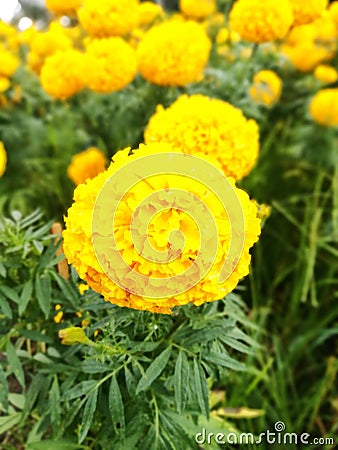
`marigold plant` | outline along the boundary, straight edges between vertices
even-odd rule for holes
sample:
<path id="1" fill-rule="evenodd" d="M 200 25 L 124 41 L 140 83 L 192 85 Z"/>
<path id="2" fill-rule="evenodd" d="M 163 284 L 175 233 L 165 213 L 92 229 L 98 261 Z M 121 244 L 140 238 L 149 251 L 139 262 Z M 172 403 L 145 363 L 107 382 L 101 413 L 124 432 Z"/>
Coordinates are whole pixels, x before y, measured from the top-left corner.
<path id="1" fill-rule="evenodd" d="M 301 0 L 290 0 L 294 17 L 294 25 L 301 25 L 309 23 L 320 17 L 322 13 L 326 8 L 329 0 L 309 0 L 305 1 Z"/>
<path id="2" fill-rule="evenodd" d="M 191 96 L 183 95 L 166 110 L 159 104 L 156 112 L 150 119 L 144 134 L 146 143 L 159 142 L 168 142 L 188 154 L 203 153 L 220 164 L 225 174 L 239 180 L 249 173 L 256 161 L 259 150 L 259 132 L 257 123 L 253 120 L 247 120 L 241 110 L 226 102 L 197 94 Z"/>
<path id="3" fill-rule="evenodd" d="M 260 221 L 257 216 L 257 204 L 251 201 L 246 193 L 236 187 L 233 180 L 228 180 L 229 186 L 238 200 L 244 221 L 242 250 L 239 254 L 232 272 L 225 281 L 219 283 L 221 269 L 228 257 L 232 233 L 240 231 L 230 231 L 229 218 L 214 190 L 197 179 L 168 173 L 142 178 L 142 158 L 157 154 L 161 156 L 161 166 L 165 167 L 170 163 L 171 155 L 182 153 L 167 143 L 157 143 L 146 146 L 142 146 L 131 155 L 129 148 L 117 153 L 107 171 L 77 187 L 74 193 L 74 201 L 65 220 L 67 229 L 63 232 L 65 254 L 68 260 L 76 269 L 81 278 L 85 280 L 91 288 L 102 294 L 106 300 L 121 306 L 154 312 L 169 314 L 174 306 L 190 303 L 197 305 L 222 298 L 234 289 L 240 279 L 248 274 L 250 261 L 249 250 L 257 240 L 260 233 Z M 128 270 L 151 283 L 162 279 L 162 286 L 171 289 L 173 293 L 164 298 L 151 298 L 138 295 L 122 288 L 111 279 L 102 265 L 102 253 L 107 252 L 107 263 L 110 267 L 116 256 L 116 249 L 111 239 L 112 232 L 118 249 Z M 99 195 L 103 188 L 114 182 L 112 177 L 132 161 L 139 161 L 138 177 L 139 181 L 126 192 L 116 211 L 111 210 L 111 200 L 115 190 L 103 201 L 99 201 Z M 179 285 L 175 286 L 175 278 L 191 268 L 198 275 L 201 268 L 196 261 L 204 256 L 198 254 L 203 246 L 207 247 L 216 245 L 211 266 L 205 277 L 198 278 L 195 285 L 182 294 Z M 168 252 L 174 258 L 160 264 L 137 252 L 138 239 L 144 240 L 141 232 L 139 239 L 134 237 L 147 221 L 146 214 L 147 209 L 137 210 L 146 201 L 147 205 L 157 211 L 148 224 L 147 233 L 151 247 L 159 252 Z M 203 219 L 196 224 L 191 216 L 198 213 L 200 202 L 206 204 L 212 217 L 202 215 Z M 172 203 L 173 189 L 178 189 L 183 196 L 186 209 L 182 210 Z M 94 208 L 100 219 L 103 235 L 94 228 Z M 179 235 L 174 241 L 168 237 L 170 230 L 178 230 L 185 238 L 184 242 Z M 155 197 L 150 197 L 158 194 L 161 207 L 157 208 Z M 104 246 L 94 248 L 93 239 Z M 210 227 L 215 224 L 216 235 L 210 232 Z M 186 192 L 195 197 L 194 201 L 186 197 Z M 210 161 L 205 156 L 201 155 L 202 161 Z M 120 272 L 121 277 L 130 277 Z M 236 223 L 232 223 L 231 228 L 236 227 Z M 141 220 L 138 226 L 134 221 Z M 135 220 L 135 211 L 139 214 Z"/>
<path id="4" fill-rule="evenodd" d="M 291 6 L 289 0 L 282 0 L 277 3 L 273 0 L 237 0 L 230 13 L 230 24 L 232 31 L 238 32 L 242 39 L 255 43 L 259 43 L 271 41 L 285 37 L 293 22 L 293 15 Z"/>
<path id="5" fill-rule="evenodd" d="M 93 178 L 105 170 L 106 160 L 105 156 L 100 150 L 95 147 L 91 147 L 86 150 L 75 155 L 72 159 L 71 163 L 68 168 L 68 175 L 71 180 L 77 185 L 84 183 L 87 179 L 91 179 Z"/>
<path id="6" fill-rule="evenodd" d="M 191 21 L 183 22 L 175 21 L 171 21 L 162 24 L 156 25 L 146 33 L 139 45 L 137 51 L 139 69 L 143 77 L 152 83 L 164 86 L 183 86 L 189 83 L 195 82 L 201 79 L 204 68 L 208 61 L 211 47 L 211 43 L 204 30 L 201 25 Z"/>

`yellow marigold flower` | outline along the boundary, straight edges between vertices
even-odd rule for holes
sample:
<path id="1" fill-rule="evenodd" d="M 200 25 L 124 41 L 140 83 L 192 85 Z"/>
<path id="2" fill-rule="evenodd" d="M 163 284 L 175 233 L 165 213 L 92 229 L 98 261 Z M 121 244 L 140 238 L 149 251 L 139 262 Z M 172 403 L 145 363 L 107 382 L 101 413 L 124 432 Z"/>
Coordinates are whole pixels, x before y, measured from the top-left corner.
<path id="1" fill-rule="evenodd" d="M 139 4 L 139 26 L 144 27 L 154 22 L 156 19 L 164 17 L 164 11 L 161 5 L 148 1 Z"/>
<path id="2" fill-rule="evenodd" d="M 0 77 L 8 77 L 12 76 L 17 69 L 19 65 L 19 59 L 10 51 L 3 49 L 0 46 Z"/>
<path id="3" fill-rule="evenodd" d="M 41 33 L 37 32 L 33 32 L 33 36 L 31 42 L 30 51 L 28 55 L 28 65 L 31 70 L 38 74 L 39 74 L 46 58 L 60 51 L 67 50 L 72 47 L 72 41 L 63 27 L 59 24 L 52 23 L 46 32 Z"/>
<path id="4" fill-rule="evenodd" d="M 64 345 L 73 345 L 79 343 L 89 345 L 91 344 L 91 342 L 85 334 L 83 328 L 79 327 L 70 327 L 59 330 L 59 338 L 61 339 L 61 343 Z"/>
<path id="5" fill-rule="evenodd" d="M 228 29 L 225 27 L 221 27 L 216 36 L 216 43 L 219 45 L 225 44 L 229 39 L 230 37 L 230 33 Z"/>
<path id="6" fill-rule="evenodd" d="M 5 172 L 7 160 L 7 156 L 6 151 L 4 145 L 2 141 L 0 141 L 0 177 L 3 176 L 4 172 Z"/>
<path id="7" fill-rule="evenodd" d="M 292 9 L 289 0 L 281 0 L 277 2 L 274 0 L 237 0 L 230 13 L 230 25 L 232 30 L 238 32 L 242 39 L 255 43 L 259 43 L 271 41 L 285 37 L 293 22 L 293 18 Z"/>
<path id="8" fill-rule="evenodd" d="M 139 4 L 138 0 L 100 0 L 99 2 L 96 0 L 83 0 L 83 6 L 78 11 L 78 17 L 81 24 L 87 33 L 92 36 L 98 37 L 123 36 L 127 34 L 137 27 L 139 19 Z"/>
<path id="9" fill-rule="evenodd" d="M 82 0 L 68 0 L 66 1 L 62 0 L 46 0 L 46 7 L 52 12 L 58 15 L 65 15 L 74 13 L 76 9 L 80 8 L 82 4 Z"/>
<path id="10" fill-rule="evenodd" d="M 257 103 L 261 103 L 267 106 L 271 106 L 278 102 L 281 94 L 282 88 L 282 81 L 278 75 L 274 72 L 270 70 L 262 70 L 255 74 L 253 79 L 253 83 L 250 87 L 249 92 L 252 99 Z"/>
<path id="11" fill-rule="evenodd" d="M 92 179 L 105 170 L 106 160 L 104 154 L 98 149 L 94 147 L 87 148 L 88 149 L 73 156 L 71 163 L 68 168 L 68 175 L 71 180 L 77 185 L 84 183 L 88 179 Z"/>
<path id="12" fill-rule="evenodd" d="M 156 112 L 150 119 L 144 134 L 146 143 L 165 141 L 172 144 L 185 153 L 194 154 L 201 152 L 216 160 L 221 165 L 225 175 L 240 179 L 249 173 L 257 160 L 259 149 L 259 132 L 257 123 L 253 120 L 247 120 L 241 110 L 222 100 L 214 99 L 201 95 L 183 95 L 166 110 L 159 104 Z"/>
<path id="13" fill-rule="evenodd" d="M 294 19 L 294 24 L 296 26 L 305 24 L 310 23 L 321 16 L 322 12 L 327 8 L 328 0 L 289 0 L 292 8 Z"/>
<path id="14" fill-rule="evenodd" d="M 164 86 L 183 86 L 189 83 L 197 81 L 201 79 L 203 70 L 208 61 L 211 47 L 211 43 L 201 25 L 191 21 L 183 22 L 175 21 L 172 21 L 152 27 L 145 35 L 138 47 L 137 52 L 140 72 L 144 78 L 152 83 Z"/>
<path id="15" fill-rule="evenodd" d="M 92 91 L 107 93 L 120 90 L 127 86 L 134 78 L 137 72 L 137 60 L 135 51 L 129 44 L 119 37 L 111 37 L 113 38 L 95 39 L 88 44 L 86 54 L 87 61 L 86 76 L 86 84 Z"/>
<path id="16" fill-rule="evenodd" d="M 57 53 L 47 58 L 42 68 L 40 76 L 41 84 L 45 91 L 50 95 L 58 99 L 65 99 L 84 89 L 84 74 L 87 68 L 86 65 L 84 55 L 78 51 L 73 49 L 69 49 Z"/>
<path id="17" fill-rule="evenodd" d="M 2 93 L 9 89 L 10 85 L 10 80 L 6 77 L 0 76 L 0 93 Z"/>
<path id="18" fill-rule="evenodd" d="M 333 83 L 338 80 L 338 72 L 334 67 L 327 65 L 320 65 L 318 66 L 317 66 L 314 72 L 314 76 L 320 81 L 324 83 Z"/>
<path id="19" fill-rule="evenodd" d="M 334 88 L 332 89 L 324 89 L 318 92 L 312 99 L 310 106 L 310 112 L 313 119 L 318 123 L 324 126 L 338 126 L 338 88 Z"/>
<path id="20" fill-rule="evenodd" d="M 180 0 L 179 5 L 180 11 L 185 15 L 193 19 L 202 19 L 215 13 L 216 9 L 216 0 L 198 0 L 200 1 L 192 0 Z"/>
<path id="21" fill-rule="evenodd" d="M 335 23 L 337 26 L 338 24 L 338 1 L 334 1 L 336 2 L 331 3 L 328 10 L 331 18 Z"/>
<path id="22" fill-rule="evenodd" d="M 131 155 L 129 148 L 116 153 L 108 170 L 76 188 L 74 194 L 74 201 L 65 220 L 67 229 L 63 232 L 65 256 L 91 288 L 103 295 L 106 300 L 118 305 L 141 310 L 170 314 L 173 307 L 190 303 L 197 305 L 222 298 L 234 289 L 240 279 L 248 274 L 250 259 L 249 250 L 258 239 L 260 232 L 260 221 L 257 217 L 257 205 L 251 201 L 246 193 L 235 186 L 233 179 L 229 179 L 229 188 L 236 197 L 244 218 L 243 229 L 240 233 L 243 245 L 236 262 L 231 258 L 227 260 L 232 234 L 231 229 L 237 226 L 237 222 L 230 224 L 227 212 L 215 192 L 218 188 L 214 174 L 202 172 L 209 181 L 213 180 L 212 187 L 196 179 L 196 162 L 189 172 L 192 176 L 188 178 L 175 173 L 158 173 L 157 165 L 152 166 L 154 158 L 160 156 L 160 166 L 167 168 L 175 155 L 186 160 L 191 159 L 164 142 L 142 146 Z M 105 271 L 99 261 L 102 247 L 106 252 L 108 264 L 113 263 L 117 251 L 123 258 L 128 272 L 121 271 L 122 278 L 128 278 L 131 271 L 151 285 L 156 280 L 165 279 L 160 285 L 172 293 L 160 298 L 152 298 L 138 295 L 117 285 Z M 138 182 L 126 190 L 122 188 L 124 195 L 116 210 L 111 208 L 111 196 L 100 198 L 104 186 L 114 186 L 114 178 L 130 164 L 136 165 Z M 205 249 L 214 246 L 215 250 L 210 269 L 205 276 L 200 277 L 200 271 L 194 262 L 200 258 L 201 247 Z M 178 293 L 177 277 L 191 267 L 196 270 L 197 280 L 183 293 Z M 160 255 L 165 251 L 173 257 L 160 263 L 148 257 L 142 229 L 146 222 L 148 226 L 145 230 L 150 251 L 157 249 Z M 225 281 L 219 282 L 221 268 L 226 260 L 232 271 Z M 141 176 L 144 165 L 149 157 L 154 174 L 145 178 Z M 200 203 L 207 206 L 211 216 L 198 216 Z M 212 166 L 206 156 L 198 155 L 197 160 L 208 165 L 208 171 Z M 169 230 L 181 230 L 174 240 L 168 236 Z M 93 240 L 98 239 L 104 247 L 94 246 Z M 136 250 L 139 243 L 146 253 L 141 254 Z M 144 200 L 150 208 L 138 209 Z M 175 189 L 178 193 L 173 202 L 171 189 Z M 103 228 L 95 229 L 95 217 Z M 192 218 L 193 214 L 200 219 L 197 225 Z M 183 205 L 180 194 L 184 200 L 184 210 L 175 205 Z M 201 232 L 207 241 L 201 244 Z M 210 232 L 210 226 L 214 226 L 215 234 Z M 130 183 L 130 177 L 124 177 L 125 182 Z M 147 218 L 149 210 L 152 215 L 149 222 Z M 113 234 L 116 245 L 110 240 Z M 133 239 L 139 231 L 139 238 Z M 181 239 L 182 232 L 185 239 Z"/>

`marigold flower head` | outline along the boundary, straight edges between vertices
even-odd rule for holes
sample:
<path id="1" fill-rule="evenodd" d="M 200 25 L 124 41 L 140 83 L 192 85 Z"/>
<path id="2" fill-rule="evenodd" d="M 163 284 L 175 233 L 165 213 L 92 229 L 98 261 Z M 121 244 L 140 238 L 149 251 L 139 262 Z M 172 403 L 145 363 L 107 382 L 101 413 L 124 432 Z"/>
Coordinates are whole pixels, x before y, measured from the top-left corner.
<path id="1" fill-rule="evenodd" d="M 77 185 L 84 183 L 87 179 L 91 179 L 93 178 L 105 170 L 106 160 L 105 156 L 100 150 L 95 147 L 90 147 L 90 148 L 73 156 L 71 163 L 68 168 L 68 175 L 71 180 Z"/>
<path id="2" fill-rule="evenodd" d="M 19 66 L 19 59 L 10 51 L 3 49 L 0 45 L 0 77 L 8 77 L 12 76 Z"/>
<path id="3" fill-rule="evenodd" d="M 0 93 L 2 93 L 9 89 L 10 85 L 10 80 L 6 77 L 0 76 Z"/>
<path id="4" fill-rule="evenodd" d="M 331 18 L 336 24 L 338 27 L 338 1 L 333 1 L 335 2 L 331 3 L 328 10 Z"/>
<path id="5" fill-rule="evenodd" d="M 267 106 L 271 106 L 278 102 L 281 94 L 282 88 L 282 81 L 278 75 L 274 72 L 270 70 L 263 70 L 258 72 L 254 75 L 253 82 L 249 90 L 251 98 L 257 103 L 261 103 Z"/>
<path id="6" fill-rule="evenodd" d="M 46 7 L 52 12 L 58 15 L 66 15 L 74 13 L 76 9 L 78 9 L 82 4 L 82 0 L 66 0 L 68 1 L 60 0 L 46 0 Z"/>
<path id="7" fill-rule="evenodd" d="M 68 49 L 57 53 L 47 58 L 42 68 L 40 76 L 41 84 L 45 91 L 50 95 L 58 99 L 65 99 L 81 91 L 84 87 L 84 75 L 86 68 L 86 63 L 84 55 L 79 51 L 72 49 Z"/>
<path id="8" fill-rule="evenodd" d="M 60 51 L 66 50 L 72 48 L 72 42 L 65 29 L 60 24 L 52 23 L 47 31 L 43 32 L 32 32 L 32 39 L 28 56 L 28 65 L 31 70 L 38 74 L 39 74 L 46 58 Z"/>
<path id="9" fill-rule="evenodd" d="M 310 113 L 313 119 L 318 123 L 324 126 L 338 126 L 338 88 L 334 88 L 330 89 L 325 89 L 321 90 L 315 94 L 311 101 L 310 106 Z"/>
<path id="10" fill-rule="evenodd" d="M 316 66 L 314 73 L 315 78 L 324 83 L 333 83 L 338 80 L 338 72 L 334 67 L 327 65 L 323 65 Z"/>
<path id="11" fill-rule="evenodd" d="M 289 0 L 281 0 L 277 2 L 274 0 L 237 0 L 230 13 L 230 25 L 232 30 L 238 32 L 242 39 L 255 43 L 259 43 L 271 41 L 285 37 L 293 22 L 293 15 L 291 6 Z"/>
<path id="12" fill-rule="evenodd" d="M 241 110 L 224 101 L 196 94 L 191 96 L 183 95 L 166 110 L 159 104 L 156 112 L 150 119 L 144 134 L 146 143 L 167 141 L 185 153 L 191 154 L 204 153 L 219 162 L 225 174 L 239 180 L 249 173 L 256 161 L 259 149 L 259 132 L 257 123 L 253 120 L 247 120 Z"/>
<path id="13" fill-rule="evenodd" d="M 7 157 L 6 151 L 4 145 L 2 141 L 0 141 L 0 177 L 3 176 L 4 173 L 6 169 Z"/>
<path id="14" fill-rule="evenodd" d="M 107 171 L 77 187 L 74 193 L 74 201 L 65 219 L 66 227 L 63 233 L 65 256 L 92 289 L 102 294 L 106 300 L 118 305 L 141 310 L 169 314 L 173 307 L 189 303 L 197 305 L 222 298 L 234 289 L 240 279 L 248 274 L 250 259 L 249 250 L 258 239 L 260 232 L 260 220 L 257 216 L 257 205 L 251 201 L 246 193 L 236 187 L 232 179 L 228 180 L 227 195 L 235 195 L 244 220 L 243 231 L 239 231 L 243 244 L 236 263 L 232 265 L 230 256 L 231 274 L 227 279 L 219 283 L 221 268 L 228 257 L 232 232 L 231 230 L 238 222 L 230 224 L 228 216 L 216 192 L 218 187 L 213 169 L 224 178 L 205 156 L 198 156 L 198 160 L 208 165 L 209 173 L 203 174 L 212 183 L 212 188 L 199 179 L 166 172 L 158 174 L 156 165 L 155 174 L 145 178 L 141 175 L 148 158 L 160 157 L 160 166 L 168 168 L 172 158 L 177 157 L 191 160 L 191 156 L 183 154 L 164 142 L 142 146 L 131 155 L 129 148 L 116 153 Z M 125 279 L 131 276 L 131 271 L 150 285 L 157 280 L 170 294 L 157 298 L 138 295 L 123 288 L 113 281 L 102 265 L 102 250 L 96 246 L 98 240 L 102 243 L 106 261 L 109 265 L 115 263 L 114 256 L 118 251 L 125 263 L 128 272 L 119 274 Z M 138 182 L 126 190 L 116 210 L 111 209 L 111 196 L 100 198 L 103 189 L 113 185 L 120 170 L 127 169 L 129 164 L 135 164 Z M 209 270 L 204 277 L 200 277 L 183 293 L 177 293 L 176 277 L 192 267 L 199 276 L 200 266 L 194 261 L 201 261 L 201 249 L 216 246 Z M 161 263 L 147 257 L 147 247 L 151 253 L 156 250 L 161 257 L 164 252 L 173 256 Z M 140 230 L 147 223 L 146 235 L 149 249 L 144 240 L 145 236 Z M 171 230 L 179 230 L 175 237 L 168 237 Z M 198 169 L 195 164 L 189 175 L 195 174 Z M 206 206 L 211 215 L 206 216 L 202 205 Z M 98 219 L 101 227 L 99 231 L 94 224 Z M 210 232 L 210 226 L 215 226 L 215 234 Z M 129 184 L 130 178 L 125 176 L 125 181 Z M 145 209 L 138 209 L 145 202 Z M 144 251 L 138 252 L 140 244 Z M 148 211 L 152 216 L 148 222 Z M 114 235 L 115 243 L 110 239 Z M 199 215 L 202 207 L 203 215 Z M 200 221 L 196 224 L 195 217 Z"/>
<path id="15" fill-rule="evenodd" d="M 202 26 L 192 21 L 180 22 L 175 20 L 157 25 L 150 29 L 144 36 L 138 47 L 137 52 L 139 67 L 140 72 L 144 78 L 152 83 L 164 86 L 183 86 L 189 83 L 197 81 L 201 78 L 203 70 L 208 61 L 211 47 L 211 43 Z"/>
<path id="16" fill-rule="evenodd" d="M 181 12 L 188 17 L 194 19 L 202 19 L 215 13 L 216 9 L 216 0 L 202 0 L 198 1 L 192 0 L 179 0 L 179 7 Z"/>
<path id="17" fill-rule="evenodd" d="M 78 11 L 78 17 L 81 24 L 87 33 L 92 36 L 97 37 L 123 36 L 129 33 L 138 25 L 139 17 L 139 0 L 100 0 L 99 2 L 96 0 L 84 0 L 83 5 Z"/>
<path id="18" fill-rule="evenodd" d="M 154 22 L 156 19 L 164 17 L 164 12 L 163 8 L 159 4 L 148 1 L 139 4 L 139 26 L 141 27 L 145 27 Z"/>
<path id="19" fill-rule="evenodd" d="M 296 26 L 310 23 L 321 16 L 322 12 L 327 8 L 328 0 L 306 0 L 308 1 L 300 0 L 289 0 L 292 8 L 294 19 L 294 25 Z"/>
<path id="20" fill-rule="evenodd" d="M 137 72 L 137 60 L 135 51 L 129 44 L 119 37 L 111 37 L 113 38 L 95 39 L 87 45 L 86 57 L 87 61 L 86 76 L 86 84 L 92 91 L 107 93 L 120 90 L 129 84 L 134 78 Z"/>

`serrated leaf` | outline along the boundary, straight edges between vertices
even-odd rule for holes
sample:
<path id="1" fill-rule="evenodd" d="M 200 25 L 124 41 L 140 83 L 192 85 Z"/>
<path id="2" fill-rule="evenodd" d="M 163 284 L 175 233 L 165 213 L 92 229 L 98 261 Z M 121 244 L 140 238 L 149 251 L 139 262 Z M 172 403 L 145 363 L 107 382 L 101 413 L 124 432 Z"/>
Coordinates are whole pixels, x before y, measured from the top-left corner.
<path id="1" fill-rule="evenodd" d="M 170 346 L 164 350 L 150 365 L 140 380 L 137 387 L 136 391 L 136 395 L 144 390 L 148 389 L 155 379 L 159 377 L 162 372 L 167 364 L 171 353 L 171 346 Z"/>
<path id="2" fill-rule="evenodd" d="M 81 382 L 77 385 L 63 394 L 62 396 L 62 400 L 64 401 L 68 401 L 76 398 L 86 394 L 97 385 L 98 381 L 96 380 L 87 380 Z"/>
<path id="3" fill-rule="evenodd" d="M 126 386 L 130 397 L 132 397 L 135 395 L 137 383 L 137 380 L 135 376 L 130 370 L 127 365 L 124 367 Z"/>
<path id="4" fill-rule="evenodd" d="M 61 415 L 60 396 L 60 392 L 57 375 L 56 377 L 55 375 L 49 395 L 50 415 L 51 419 L 51 423 L 53 426 L 53 436 L 56 437 L 60 434 Z"/>
<path id="5" fill-rule="evenodd" d="M 5 297 L 1 294 L 0 295 L 0 308 L 3 314 L 7 317 L 11 319 L 13 318 L 13 315 L 12 310 L 8 302 Z"/>
<path id="6" fill-rule="evenodd" d="M 77 304 L 78 299 L 80 295 L 78 291 L 73 287 L 70 281 L 66 281 L 64 278 L 54 271 L 50 271 L 51 274 L 57 283 L 62 292 L 70 303 L 74 306 Z"/>
<path id="7" fill-rule="evenodd" d="M 18 304 L 19 304 L 20 300 L 18 295 L 15 290 L 9 287 L 4 285 L 0 285 L 0 291 L 4 296 Z"/>
<path id="8" fill-rule="evenodd" d="M 7 271 L 5 266 L 1 261 L 0 264 L 0 277 L 1 275 L 4 279 L 6 277 L 7 273 Z"/>
<path id="9" fill-rule="evenodd" d="M 32 294 L 33 290 L 33 284 L 31 279 L 25 284 L 20 296 L 20 300 L 18 309 L 19 317 L 23 314 L 26 309 Z"/>
<path id="10" fill-rule="evenodd" d="M 23 369 L 19 359 L 16 353 L 16 349 L 15 348 L 10 341 L 10 340 L 7 341 L 6 352 L 7 358 L 10 368 L 14 375 L 17 379 L 22 387 L 26 386 L 25 385 L 25 378 Z"/>
<path id="11" fill-rule="evenodd" d="M 202 367 L 198 360 L 195 357 L 194 362 L 194 377 L 197 397 L 199 406 L 202 413 L 205 417 L 209 418 L 209 395 L 208 388 L 204 372 Z"/>
<path id="12" fill-rule="evenodd" d="M 85 405 L 82 418 L 81 426 L 79 434 L 78 439 L 79 444 L 81 444 L 87 435 L 91 425 L 96 408 L 98 395 L 98 388 L 92 391 L 89 395 L 85 404 Z"/>
<path id="13" fill-rule="evenodd" d="M 0 392 L 0 410 L 6 413 L 8 412 L 8 385 L 6 376 L 4 371 L 1 365 L 0 366 L 0 387 L 1 385 Z"/>
<path id="14" fill-rule="evenodd" d="M 41 309 L 45 315 L 46 319 L 48 316 L 50 311 L 51 295 L 51 279 L 47 274 L 37 275 L 35 282 L 35 292 L 37 300 Z"/>
<path id="15" fill-rule="evenodd" d="M 218 366 L 220 366 L 237 371 L 243 371 L 247 370 L 246 366 L 243 364 L 235 360 L 228 355 L 224 353 L 220 353 L 215 351 L 210 351 L 204 356 L 205 361 L 211 362 L 212 363 Z"/>
<path id="16" fill-rule="evenodd" d="M 177 407 L 177 411 L 181 414 L 184 409 L 187 396 L 188 387 L 189 369 L 189 365 L 185 351 L 180 350 L 176 361 L 175 368 L 174 381 L 175 399 Z"/>
<path id="17" fill-rule="evenodd" d="M 18 412 L 7 416 L 4 416 L 0 417 L 0 434 L 4 433 L 12 428 L 19 423 L 22 417 L 22 412 Z"/>
<path id="18" fill-rule="evenodd" d="M 117 434 L 121 436 L 122 440 L 123 440 L 125 433 L 125 424 L 124 407 L 120 390 L 117 380 L 115 375 L 113 375 L 110 384 L 108 400 L 109 408 L 114 429 Z"/>
<path id="19" fill-rule="evenodd" d="M 44 441 L 35 442 L 31 442 L 26 445 L 25 449 L 28 450 L 75 450 L 84 449 L 88 448 L 83 446 L 72 442 L 63 440 L 42 440 Z"/>

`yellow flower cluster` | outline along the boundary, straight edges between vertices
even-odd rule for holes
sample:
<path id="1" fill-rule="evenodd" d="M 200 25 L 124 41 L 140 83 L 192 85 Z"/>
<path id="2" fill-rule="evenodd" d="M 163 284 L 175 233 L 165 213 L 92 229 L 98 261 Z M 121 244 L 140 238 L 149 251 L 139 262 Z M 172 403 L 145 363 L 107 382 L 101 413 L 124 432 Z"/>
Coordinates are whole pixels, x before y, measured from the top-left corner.
<path id="1" fill-rule="evenodd" d="M 78 11 L 78 17 L 79 21 L 87 33 L 91 36 L 98 37 L 123 36 L 127 34 L 137 27 L 139 20 L 139 0 L 100 0 L 99 2 L 96 0 L 84 0 L 83 5 Z"/>
<path id="2" fill-rule="evenodd" d="M 137 60 L 135 51 L 129 44 L 119 37 L 110 37 L 112 38 L 95 39 L 89 42 L 86 53 L 86 59 L 87 63 L 86 72 L 86 84 L 92 91 L 106 93 L 120 90 L 129 84 L 134 78 L 137 72 Z"/>
<path id="3" fill-rule="evenodd" d="M 293 28 L 288 35 L 285 42 L 282 46 L 281 50 L 290 60 L 297 69 L 304 72 L 312 71 L 318 64 L 333 58 L 337 49 L 337 44 L 338 30 L 330 14 L 326 11 L 320 18 L 315 20 L 310 24 L 298 26 Z"/>
<path id="4" fill-rule="evenodd" d="M 6 77 L 0 76 L 0 93 L 2 93 L 9 89 L 10 85 L 11 84 L 9 79 Z"/>
<path id="5" fill-rule="evenodd" d="M 249 92 L 252 99 L 257 103 L 263 104 L 267 106 L 271 106 L 278 102 L 281 94 L 282 88 L 282 81 L 278 75 L 274 72 L 270 70 L 262 70 L 255 74 L 253 79 L 253 83 L 250 87 Z"/>
<path id="6" fill-rule="evenodd" d="M 327 65 L 323 65 L 316 66 L 314 73 L 315 78 L 324 83 L 333 83 L 337 81 L 338 79 L 338 72 L 334 67 Z"/>
<path id="7" fill-rule="evenodd" d="M 72 46 L 72 39 L 68 36 L 66 31 L 60 24 L 52 23 L 46 32 L 33 32 L 32 40 L 30 44 L 30 51 L 28 55 L 28 65 L 31 70 L 38 74 L 39 74 L 46 58 L 54 54 L 59 51 L 70 49 Z"/>
<path id="8" fill-rule="evenodd" d="M 237 0 L 230 13 L 230 22 L 231 30 L 238 32 L 242 39 L 248 41 L 256 43 L 261 43 L 284 38 L 292 25 L 293 21 L 293 15 L 291 6 L 289 0 L 281 0 L 277 2 L 274 0 Z"/>
<path id="9" fill-rule="evenodd" d="M 66 0 L 68 1 L 60 0 L 46 0 L 46 7 L 52 12 L 58 15 L 62 15 L 73 14 L 82 4 L 82 0 Z"/>
<path id="10" fill-rule="evenodd" d="M 334 2 L 330 4 L 329 9 L 330 10 L 328 10 L 332 20 L 336 23 L 337 27 L 338 25 L 338 1 L 334 1 Z"/>
<path id="11" fill-rule="evenodd" d="M 145 34 L 137 49 L 137 53 L 140 72 L 144 78 L 152 83 L 164 86 L 183 86 L 189 83 L 197 81 L 201 79 L 204 68 L 208 61 L 211 48 L 211 43 L 202 26 L 192 21 L 182 22 L 174 20 L 153 27 Z"/>
<path id="12" fill-rule="evenodd" d="M 6 151 L 4 145 L 2 141 L 0 141 L 0 177 L 3 175 L 6 169 L 7 157 Z"/>
<path id="13" fill-rule="evenodd" d="M 183 95 L 166 110 L 159 104 L 156 112 L 150 119 L 144 134 L 146 143 L 159 142 L 163 141 L 170 143 L 185 153 L 191 154 L 204 153 L 212 160 L 217 161 L 221 166 L 225 174 L 239 180 L 249 173 L 257 160 L 259 149 L 259 131 L 257 123 L 253 120 L 247 120 L 241 110 L 222 100 L 214 99 L 201 95 Z"/>
<path id="14" fill-rule="evenodd" d="M 324 89 L 318 92 L 312 99 L 310 105 L 310 113 L 313 119 L 318 123 L 324 126 L 338 126 L 338 88 L 334 88 L 332 89 Z"/>
<path id="15" fill-rule="evenodd" d="M 216 0 L 202 0 L 198 1 L 192 0 L 179 0 L 179 7 L 181 12 L 188 17 L 194 19 L 202 19 L 215 13 L 216 9 Z"/>
<path id="16" fill-rule="evenodd" d="M 293 12 L 294 20 L 294 25 L 296 26 L 310 23 L 321 16 L 322 12 L 327 8 L 328 0 L 290 0 Z"/>
<path id="17" fill-rule="evenodd" d="M 71 180 L 77 185 L 84 183 L 87 179 L 91 179 L 93 178 L 105 170 L 106 160 L 104 154 L 100 150 L 95 147 L 91 147 L 86 150 L 75 155 L 72 159 L 71 163 L 68 168 L 68 175 Z"/>
<path id="18" fill-rule="evenodd" d="M 84 75 L 87 69 L 84 55 L 79 51 L 72 49 L 68 49 L 57 53 L 47 58 L 42 68 L 40 76 L 41 84 L 45 91 L 50 95 L 58 99 L 65 99 L 77 93 L 83 89 L 85 85 Z"/>
<path id="19" fill-rule="evenodd" d="M 233 180 L 229 181 L 239 200 L 245 221 L 245 236 L 243 236 L 243 251 L 230 276 L 219 284 L 220 271 L 227 256 L 231 240 L 230 224 L 227 214 L 218 198 L 210 188 L 197 180 L 172 174 L 153 175 L 150 180 L 142 179 L 126 193 L 115 214 L 116 222 L 113 230 L 109 207 L 101 211 L 107 235 L 114 233 L 117 246 L 129 268 L 148 279 L 168 278 L 168 282 L 174 277 L 187 270 L 198 256 L 200 245 L 200 230 L 189 215 L 176 207 L 166 199 L 165 191 L 172 188 L 191 193 L 207 206 L 212 215 L 217 231 L 217 236 L 209 235 L 208 239 L 213 241 L 217 238 L 217 251 L 209 273 L 185 292 L 162 298 L 153 298 L 143 297 L 127 291 L 115 284 L 102 268 L 97 258 L 92 239 L 92 229 L 93 211 L 99 193 L 107 180 L 119 170 L 131 162 L 147 156 L 162 153 L 164 158 L 170 158 L 173 153 L 181 153 L 168 144 L 156 143 L 146 146 L 142 145 L 130 156 L 128 148 L 117 153 L 107 171 L 77 187 L 74 193 L 74 201 L 65 220 L 67 229 L 63 232 L 64 244 L 64 251 L 69 263 L 73 264 L 81 278 L 85 280 L 92 289 L 102 294 L 106 300 L 120 306 L 160 313 L 170 314 L 173 307 L 189 303 L 197 305 L 222 298 L 234 289 L 240 279 L 248 274 L 250 259 L 249 250 L 258 239 L 260 232 L 260 220 L 257 216 L 257 205 L 251 201 L 246 193 L 236 187 Z M 179 230 L 184 234 L 186 241 L 178 257 L 169 262 L 161 264 L 147 260 L 136 249 L 130 233 L 131 223 L 135 209 L 152 194 L 159 191 L 164 193 L 162 199 L 168 203 L 167 208 L 161 209 L 150 222 L 148 228 L 148 237 L 152 246 L 161 252 L 168 250 L 168 230 Z M 203 228 L 208 227 L 208 222 L 198 225 Z M 190 208 L 198 208 L 194 201 Z"/>

